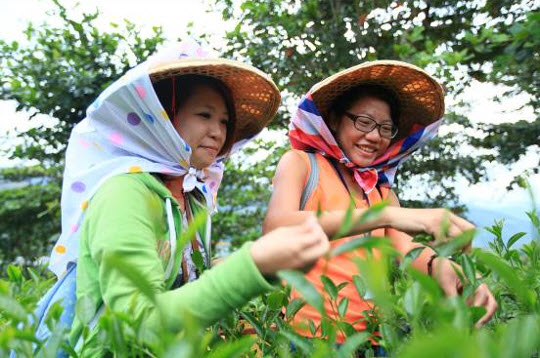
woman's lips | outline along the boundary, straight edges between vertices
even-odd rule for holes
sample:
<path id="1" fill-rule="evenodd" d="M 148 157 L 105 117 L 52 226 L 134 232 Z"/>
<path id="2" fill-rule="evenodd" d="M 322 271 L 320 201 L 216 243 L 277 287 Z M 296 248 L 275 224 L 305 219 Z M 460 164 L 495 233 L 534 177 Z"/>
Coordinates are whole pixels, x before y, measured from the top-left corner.
<path id="1" fill-rule="evenodd" d="M 357 149 L 359 151 L 364 154 L 371 155 L 377 152 L 377 149 L 370 146 L 359 145 L 355 145 L 355 146 Z"/>
<path id="2" fill-rule="evenodd" d="M 217 154 L 219 150 L 218 149 L 217 147 L 209 146 L 200 146 L 200 148 L 204 149 L 209 152 L 210 152 L 215 155 Z"/>

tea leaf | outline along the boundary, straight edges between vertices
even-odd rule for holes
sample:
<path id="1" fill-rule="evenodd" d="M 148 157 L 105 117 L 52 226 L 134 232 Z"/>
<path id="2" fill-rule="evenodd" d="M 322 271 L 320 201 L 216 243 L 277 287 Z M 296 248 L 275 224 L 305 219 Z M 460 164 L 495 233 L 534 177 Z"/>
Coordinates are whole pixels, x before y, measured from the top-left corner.
<path id="1" fill-rule="evenodd" d="M 436 281 L 432 278 L 416 270 L 416 269 L 411 268 L 406 271 L 429 295 L 433 301 L 441 297 L 442 293 L 440 288 Z"/>
<path id="2" fill-rule="evenodd" d="M 403 259 L 399 267 L 403 270 L 407 267 L 415 260 L 419 257 L 425 248 L 426 247 L 416 247 L 408 252 Z"/>
<path id="3" fill-rule="evenodd" d="M 472 230 L 468 230 L 455 237 L 448 242 L 436 248 L 436 250 L 440 256 L 448 257 L 456 252 L 461 250 L 471 242 L 475 235 L 475 229 Z"/>
<path id="4" fill-rule="evenodd" d="M 103 261 L 119 272 L 123 276 L 127 279 L 143 294 L 153 302 L 155 303 L 155 294 L 154 289 L 150 283 L 140 271 L 137 267 L 127 262 L 126 258 L 118 253 L 108 252 L 103 256 Z"/>
<path id="5" fill-rule="evenodd" d="M 221 343 L 211 352 L 205 357 L 209 358 L 227 358 L 240 357 L 249 352 L 255 341 L 251 336 L 245 336 L 233 341 Z"/>
<path id="6" fill-rule="evenodd" d="M 525 235 L 527 234 L 523 232 L 518 232 L 520 233 L 517 233 L 512 236 L 511 236 L 506 245 L 509 250 L 519 239 Z"/>
<path id="7" fill-rule="evenodd" d="M 343 358 L 348 358 L 354 355 L 354 354 L 362 344 L 363 344 L 369 339 L 370 335 L 368 332 L 360 332 L 348 337 L 338 350 L 338 357 Z"/>
<path id="8" fill-rule="evenodd" d="M 311 356 L 312 352 L 312 348 L 310 344 L 307 343 L 307 339 L 304 338 L 300 336 L 295 333 L 285 330 L 283 330 L 279 332 L 279 334 L 286 338 L 297 348 L 298 348 L 308 355 L 306 356 Z"/>
<path id="9" fill-rule="evenodd" d="M 261 326 L 254 317 L 250 314 L 246 312 L 240 312 L 240 315 L 247 320 L 254 329 L 259 336 L 263 336 L 263 330 Z"/>
<path id="10" fill-rule="evenodd" d="M 88 325 L 92 320 L 95 315 L 97 307 L 94 301 L 93 301 L 89 295 L 85 295 L 77 299 L 76 306 L 75 311 L 76 309 L 76 315 L 83 325 Z"/>
<path id="11" fill-rule="evenodd" d="M 501 259 L 491 253 L 478 251 L 476 254 L 478 258 L 485 265 L 492 269 L 499 277 L 511 290 L 522 303 L 528 307 L 533 307 L 537 300 L 535 293 L 531 291 L 518 276 L 511 266 Z"/>
<path id="12" fill-rule="evenodd" d="M 366 285 L 364 281 L 361 277 L 357 275 L 353 275 L 353 282 L 358 293 L 360 297 L 364 297 L 367 291 L 367 289 Z"/>
<path id="13" fill-rule="evenodd" d="M 27 314 L 23 306 L 10 296 L 4 295 L 0 295 L 0 310 L 4 315 L 13 319 L 17 322 L 25 321 L 27 317 Z"/>
<path id="14" fill-rule="evenodd" d="M 277 272 L 277 276 L 284 280 L 293 287 L 300 292 L 307 303 L 308 303 L 318 310 L 321 314 L 325 314 L 324 307 L 323 298 L 317 291 L 313 285 L 307 280 L 303 274 L 297 271 L 289 270 L 282 270 Z"/>
<path id="15" fill-rule="evenodd" d="M 338 306 L 338 313 L 340 317 L 344 317 L 347 311 L 349 300 L 349 299 L 345 297 L 340 302 Z"/>
<path id="16" fill-rule="evenodd" d="M 379 248 L 390 244 L 389 239 L 382 237 L 363 236 L 365 237 L 359 237 L 355 239 L 346 242 L 342 244 L 333 250 L 330 254 L 331 257 L 334 257 L 344 253 L 362 248 L 363 249 L 368 249 Z"/>
<path id="17" fill-rule="evenodd" d="M 460 263 L 463 270 L 466 278 L 471 283 L 475 286 L 477 280 L 475 267 L 472 261 L 468 255 L 463 255 L 460 259 Z"/>
<path id="18" fill-rule="evenodd" d="M 274 291 L 268 295 L 267 301 L 269 309 L 275 310 L 280 309 L 282 305 L 285 298 L 285 294 L 281 291 Z"/>
<path id="19" fill-rule="evenodd" d="M 320 278 L 324 286 L 325 290 L 329 295 L 331 298 L 335 300 L 337 296 L 338 292 L 338 291 L 335 285 L 332 281 L 331 279 L 324 275 L 320 275 L 322 276 Z"/>
<path id="20" fill-rule="evenodd" d="M 337 238 L 345 237 L 350 231 L 353 226 L 354 222 L 353 221 L 353 215 L 355 206 L 354 201 L 351 196 L 349 201 L 349 205 L 347 210 L 343 219 L 343 221 L 338 231 L 333 237 L 334 239 Z"/>
<path id="21" fill-rule="evenodd" d="M 286 318 L 289 318 L 295 315 L 306 303 L 305 301 L 299 298 L 295 298 L 290 302 L 289 303 L 286 308 Z"/>

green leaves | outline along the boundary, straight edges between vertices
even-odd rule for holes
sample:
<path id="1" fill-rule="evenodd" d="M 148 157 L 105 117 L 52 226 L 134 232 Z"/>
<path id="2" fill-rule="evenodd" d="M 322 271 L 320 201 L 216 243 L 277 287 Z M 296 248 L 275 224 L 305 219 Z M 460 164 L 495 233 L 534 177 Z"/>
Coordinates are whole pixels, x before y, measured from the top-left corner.
<path id="1" fill-rule="evenodd" d="M 320 277 L 325 293 L 318 293 L 301 272 L 281 271 L 279 276 L 298 291 L 302 298 L 288 299 L 288 287 L 267 294 L 266 298 L 253 300 L 240 311 L 232 313 L 218 324 L 206 329 L 200 326 L 197 319 L 186 314 L 181 332 L 177 333 L 162 325 L 153 333 L 145 331 L 146 313 L 137 318 L 128 313 L 134 311 L 134 306 L 126 313 L 106 310 L 99 321 L 101 334 L 85 343 L 82 357 L 92 351 L 94 343 L 114 354 L 130 357 L 220 357 L 253 355 L 255 350 L 263 356 L 302 357 L 348 357 L 358 350 L 368 357 L 375 352 L 372 342 L 376 341 L 393 357 L 430 357 L 445 354 L 458 357 L 500 358 L 513 357 L 517 358 L 534 356 L 540 345 L 540 319 L 537 299 L 540 289 L 537 266 L 540 261 L 540 247 L 534 241 L 522 247 L 517 257 L 505 258 L 506 250 L 500 255 L 476 249 L 472 254 L 461 254 L 456 258 L 463 270 L 464 294 L 446 298 L 435 280 L 414 269 L 408 262 L 419 255 L 421 250 L 411 250 L 399 265 L 394 263 L 395 256 L 388 257 L 385 250 L 380 250 L 381 258 L 371 254 L 356 260 L 359 270 L 352 274 L 352 283 L 360 296 L 365 297 L 369 291 L 369 309 L 363 312 L 364 331 L 358 333 L 347 320 L 353 299 L 344 297 L 339 293 L 348 285 L 327 274 Z M 29 271 L 12 266 L 5 281 L 0 281 L 0 353 L 5 356 L 13 346 L 21 357 L 53 355 L 65 343 L 68 332 L 58 325 L 61 306 L 54 307 L 47 320 L 54 333 L 53 341 L 43 353 L 32 326 L 26 323 L 27 306 L 21 298 L 42 282 L 35 282 L 39 272 Z M 500 305 L 495 317 L 484 329 L 473 329 L 474 323 L 486 312 L 484 307 L 470 307 L 467 303 L 476 285 L 486 282 Z M 324 338 L 306 338 L 296 332 L 289 322 L 306 302 L 323 311 L 320 323 L 309 319 L 305 324 L 306 331 Z M 122 270 L 122 276 L 140 283 L 141 277 L 137 269 L 115 259 L 115 255 L 105 255 L 106 263 Z M 77 315 L 84 322 L 91 321 L 95 306 L 89 298 L 82 297 L 77 304 Z M 322 298 L 323 294 L 329 301 L 332 317 L 324 309 Z M 345 335 L 345 342 L 338 347 L 334 346 L 339 333 Z M 144 280 L 139 288 L 142 292 L 148 288 Z M 12 327 L 14 322 L 24 322 L 16 330 Z M 68 352 L 73 353 L 73 347 L 63 346 Z M 251 329 L 251 335 L 245 331 L 246 326 Z M 291 344 L 296 348 L 291 353 Z"/>
<path id="2" fill-rule="evenodd" d="M 360 237 L 346 242 L 342 244 L 336 248 L 330 253 L 331 257 L 337 256 L 344 253 L 359 249 L 371 249 L 384 247 L 388 248 L 389 240 L 385 238 L 381 237 L 369 237 Z"/>
<path id="3" fill-rule="evenodd" d="M 335 300 L 337 297 L 338 291 L 335 285 L 332 281 L 331 279 L 324 275 L 323 274 L 320 278 L 324 286 L 326 292 L 329 294 L 330 298 Z"/>
<path id="4" fill-rule="evenodd" d="M 139 270 L 136 266 L 131 265 L 124 255 L 117 253 L 106 253 L 103 258 L 104 264 L 112 267 L 118 271 L 136 287 L 140 293 L 147 297 L 150 301 L 155 302 L 155 288 L 151 284 Z"/>
<path id="5" fill-rule="evenodd" d="M 1 314 L 14 320 L 14 322 L 20 322 L 25 321 L 27 317 L 27 313 L 23 307 L 13 298 L 7 295 L 0 294 L 0 312 Z"/>
<path id="6" fill-rule="evenodd" d="M 319 294 L 315 288 L 304 276 L 301 272 L 289 270 L 282 270 L 277 273 L 278 277 L 284 280 L 293 287 L 300 292 L 305 300 L 322 314 L 324 314 L 324 308 L 323 297 Z"/>
<path id="7" fill-rule="evenodd" d="M 529 309 L 538 308 L 538 288 L 536 292 L 528 287 L 520 278 L 513 268 L 503 260 L 493 254 L 486 252 L 477 252 L 476 255 L 481 262 L 495 272 L 499 278 L 501 280 L 506 284 L 512 294 L 516 296 L 520 303 Z"/>

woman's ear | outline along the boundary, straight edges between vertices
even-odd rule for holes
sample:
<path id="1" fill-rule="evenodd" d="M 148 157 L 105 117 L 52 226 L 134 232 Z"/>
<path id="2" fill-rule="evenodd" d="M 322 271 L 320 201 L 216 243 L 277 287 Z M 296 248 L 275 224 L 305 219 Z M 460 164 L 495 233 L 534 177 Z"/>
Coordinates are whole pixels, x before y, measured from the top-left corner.
<path id="1" fill-rule="evenodd" d="M 327 124 L 330 130 L 334 133 L 337 131 L 338 124 L 339 122 L 336 113 L 332 111 L 332 112 L 329 113 L 328 118 L 329 116 Z"/>

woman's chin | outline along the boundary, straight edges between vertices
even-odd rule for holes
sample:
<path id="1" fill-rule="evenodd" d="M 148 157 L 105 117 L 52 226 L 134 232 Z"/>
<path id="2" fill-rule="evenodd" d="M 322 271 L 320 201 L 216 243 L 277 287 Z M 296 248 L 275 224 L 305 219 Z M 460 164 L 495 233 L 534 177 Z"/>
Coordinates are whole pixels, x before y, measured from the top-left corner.
<path id="1" fill-rule="evenodd" d="M 373 155 L 369 156 L 361 155 L 354 155 L 348 158 L 356 165 L 360 167 L 365 167 L 369 166 L 373 163 L 377 156 Z"/>
<path id="2" fill-rule="evenodd" d="M 196 169 L 200 170 L 204 169 L 208 167 L 216 160 L 216 156 L 212 156 L 206 155 L 206 156 L 199 158 L 194 159 L 192 156 L 191 161 L 191 166 Z"/>

